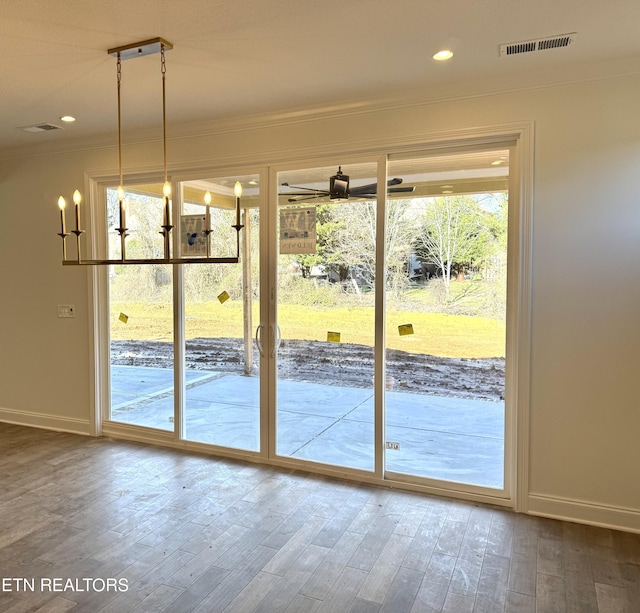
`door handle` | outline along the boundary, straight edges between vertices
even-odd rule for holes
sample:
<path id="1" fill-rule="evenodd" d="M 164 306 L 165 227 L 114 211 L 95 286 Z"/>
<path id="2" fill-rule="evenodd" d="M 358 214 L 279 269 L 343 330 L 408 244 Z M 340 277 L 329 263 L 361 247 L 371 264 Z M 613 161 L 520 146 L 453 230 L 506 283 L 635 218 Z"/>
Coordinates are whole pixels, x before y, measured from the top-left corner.
<path id="1" fill-rule="evenodd" d="M 256 329 L 255 336 L 256 344 L 261 357 L 264 357 L 264 353 L 262 343 L 262 330 L 263 326 L 262 325 L 258 325 Z"/>

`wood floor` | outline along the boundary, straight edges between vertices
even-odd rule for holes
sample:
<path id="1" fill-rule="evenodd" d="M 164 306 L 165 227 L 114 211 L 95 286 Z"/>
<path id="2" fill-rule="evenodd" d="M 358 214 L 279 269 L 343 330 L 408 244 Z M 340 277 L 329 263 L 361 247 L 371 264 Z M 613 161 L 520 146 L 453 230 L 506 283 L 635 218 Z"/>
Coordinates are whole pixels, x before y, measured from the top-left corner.
<path id="1" fill-rule="evenodd" d="M 565 522 L 536 518 L 478 505 L 377 488 L 288 471 L 117 441 L 110 441 L 0 424 L 0 611 L 145 613 L 162 612 L 353 612 L 561 612 L 584 613 L 640 612 L 640 536 Z"/>

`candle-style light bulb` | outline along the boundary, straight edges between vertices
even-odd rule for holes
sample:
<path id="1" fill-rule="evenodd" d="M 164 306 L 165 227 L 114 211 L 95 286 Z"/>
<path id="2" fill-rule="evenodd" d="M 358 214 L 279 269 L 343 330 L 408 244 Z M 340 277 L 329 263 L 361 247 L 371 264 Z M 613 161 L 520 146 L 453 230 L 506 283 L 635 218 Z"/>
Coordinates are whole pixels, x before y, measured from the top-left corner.
<path id="1" fill-rule="evenodd" d="M 164 213 L 163 226 L 169 227 L 171 219 L 169 205 L 169 199 L 171 195 L 171 184 L 167 181 L 163 184 L 164 206 Z"/>
<path id="2" fill-rule="evenodd" d="M 239 229 L 241 225 L 240 222 L 240 198 L 242 194 L 242 187 L 241 182 L 237 181 L 234 187 L 234 193 L 236 197 L 236 222 L 235 226 Z"/>
<path id="3" fill-rule="evenodd" d="M 75 211 L 76 231 L 80 231 L 80 203 L 82 199 L 80 192 L 76 189 L 73 194 L 73 201 L 75 205 Z"/>
<path id="4" fill-rule="evenodd" d="M 58 200 L 58 206 L 60 211 L 61 223 L 61 234 L 66 234 L 65 217 L 65 213 L 66 201 L 61 195 Z"/>
<path id="5" fill-rule="evenodd" d="M 203 234 L 205 238 L 206 244 L 206 256 L 210 258 L 210 240 L 209 236 L 211 232 L 210 210 L 210 206 L 212 201 L 212 197 L 210 191 L 206 191 L 204 197 L 204 202 L 206 206 L 205 213 L 205 225 Z"/>
<path id="6" fill-rule="evenodd" d="M 119 227 L 121 230 L 126 229 L 125 208 L 125 191 L 121 184 L 117 189 L 116 194 L 117 198 L 119 202 Z"/>

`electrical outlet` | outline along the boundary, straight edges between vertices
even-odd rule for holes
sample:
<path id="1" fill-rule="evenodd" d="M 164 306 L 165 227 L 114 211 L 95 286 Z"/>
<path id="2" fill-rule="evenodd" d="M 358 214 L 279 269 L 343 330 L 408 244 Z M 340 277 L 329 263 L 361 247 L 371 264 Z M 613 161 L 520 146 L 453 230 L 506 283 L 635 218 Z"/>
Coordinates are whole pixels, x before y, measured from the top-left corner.
<path id="1" fill-rule="evenodd" d="M 58 305 L 57 310 L 58 308 L 58 318 L 75 318 L 76 316 L 75 305 Z"/>
<path id="2" fill-rule="evenodd" d="M 386 449 L 393 450 L 400 450 L 400 442 L 386 441 Z"/>

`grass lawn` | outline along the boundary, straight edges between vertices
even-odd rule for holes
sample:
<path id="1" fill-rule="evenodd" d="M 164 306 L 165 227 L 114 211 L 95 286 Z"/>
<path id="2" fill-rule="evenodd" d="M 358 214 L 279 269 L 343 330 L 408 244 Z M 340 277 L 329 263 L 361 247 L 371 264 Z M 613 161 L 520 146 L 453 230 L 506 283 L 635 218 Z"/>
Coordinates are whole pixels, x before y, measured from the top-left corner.
<path id="1" fill-rule="evenodd" d="M 484 358 L 505 356 L 505 322 L 488 318 L 391 310 L 387 312 L 387 347 L 419 354 L 427 354 L 444 357 Z M 292 305 L 279 305 L 278 319 L 284 339 L 293 339 L 327 341 L 327 331 L 340 333 L 341 342 L 373 346 L 374 335 L 374 312 L 372 307 L 334 308 L 320 308 Z M 149 340 L 172 341 L 172 308 L 170 304 L 131 303 L 111 303 L 111 336 L 113 340 Z M 206 337 L 241 337 L 243 333 L 242 302 L 229 300 L 221 304 L 215 301 L 187 305 L 186 332 L 187 338 Z M 414 334 L 400 336 L 398 326 L 412 323 Z M 256 303 L 253 310 L 253 331 L 259 322 Z M 118 320 L 121 312 L 129 317 L 127 323 Z"/>

